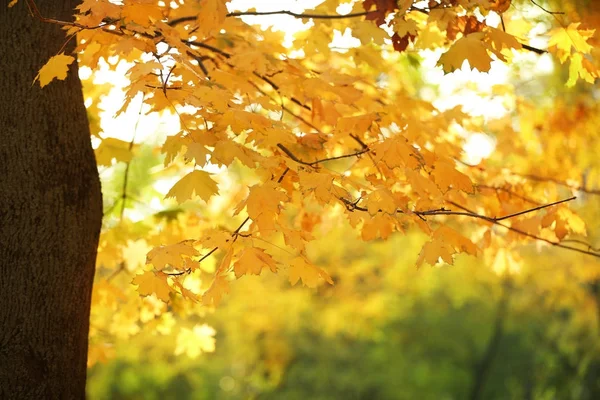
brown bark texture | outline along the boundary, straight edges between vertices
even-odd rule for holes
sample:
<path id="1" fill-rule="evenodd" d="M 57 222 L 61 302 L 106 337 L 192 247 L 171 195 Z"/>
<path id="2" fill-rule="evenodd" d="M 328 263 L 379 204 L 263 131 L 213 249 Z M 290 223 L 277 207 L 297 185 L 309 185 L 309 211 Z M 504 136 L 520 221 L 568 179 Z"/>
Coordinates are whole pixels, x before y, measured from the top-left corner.
<path id="1" fill-rule="evenodd" d="M 0 0 L 0 399 L 85 399 L 86 366 L 91 295 L 98 239 L 102 215 L 101 192 L 76 63 L 72 63 L 67 80 L 53 82 L 41 89 L 38 83 L 32 84 L 40 67 L 66 43 L 65 33 L 59 26 L 41 21 L 29 15 L 26 0 L 21 0 L 9 10 L 7 0 Z M 42 16 L 71 21 L 77 0 L 35 0 Z M 73 38 L 62 51 L 69 55 L 76 44 Z"/>

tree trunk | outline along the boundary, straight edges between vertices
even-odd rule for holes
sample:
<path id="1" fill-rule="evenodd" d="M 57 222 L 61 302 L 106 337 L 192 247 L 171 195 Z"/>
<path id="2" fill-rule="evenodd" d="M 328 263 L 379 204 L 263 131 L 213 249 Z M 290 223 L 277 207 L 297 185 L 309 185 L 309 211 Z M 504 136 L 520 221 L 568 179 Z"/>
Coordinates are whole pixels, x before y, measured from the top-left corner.
<path id="1" fill-rule="evenodd" d="M 38 70 L 53 55 L 61 51 L 69 55 L 75 44 L 73 38 L 62 51 L 66 38 L 60 26 L 43 22 L 29 15 L 26 0 L 21 0 L 12 8 L 7 8 L 8 0 L 0 0 L 0 399 L 79 399 L 85 397 L 86 368 L 90 306 L 97 245 L 101 224 L 102 211 L 100 187 L 76 63 L 71 65 L 66 81 L 54 81 L 44 88 L 32 84 Z M 66 21 L 71 20 L 77 0 L 35 0 L 43 17 Z"/>

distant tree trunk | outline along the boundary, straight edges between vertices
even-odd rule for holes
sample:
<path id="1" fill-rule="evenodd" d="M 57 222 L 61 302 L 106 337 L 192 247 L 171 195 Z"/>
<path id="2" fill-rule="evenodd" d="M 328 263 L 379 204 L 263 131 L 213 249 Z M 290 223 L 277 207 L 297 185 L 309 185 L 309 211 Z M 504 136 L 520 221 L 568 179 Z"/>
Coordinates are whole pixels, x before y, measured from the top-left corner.
<path id="1" fill-rule="evenodd" d="M 504 325 L 508 310 L 508 303 L 511 289 L 509 281 L 504 281 L 503 284 L 502 294 L 498 304 L 496 314 L 492 335 L 489 340 L 482 356 L 478 363 L 474 366 L 473 375 L 473 382 L 469 399 L 472 400 L 478 400 L 483 398 L 484 390 L 487 379 L 495 358 L 500 348 L 501 341 L 504 335 Z"/>
<path id="2" fill-rule="evenodd" d="M 97 245 L 102 215 L 101 193 L 77 68 L 74 62 L 65 81 L 55 81 L 43 89 L 32 83 L 40 67 L 63 47 L 65 32 L 57 25 L 42 22 L 28 14 L 26 0 L 21 0 L 11 9 L 7 8 L 8 0 L 0 0 L 0 399 L 79 399 L 85 397 L 86 368 L 90 306 Z M 35 0 L 43 16 L 60 20 L 71 20 L 77 0 Z M 75 44 L 73 38 L 62 51 L 69 55 Z"/>

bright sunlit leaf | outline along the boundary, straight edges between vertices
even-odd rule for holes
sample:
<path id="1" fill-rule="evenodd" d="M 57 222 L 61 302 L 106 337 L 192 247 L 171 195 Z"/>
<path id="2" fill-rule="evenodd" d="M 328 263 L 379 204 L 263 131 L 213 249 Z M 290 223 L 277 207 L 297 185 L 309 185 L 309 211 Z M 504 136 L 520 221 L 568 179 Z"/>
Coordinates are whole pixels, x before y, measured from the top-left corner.
<path id="1" fill-rule="evenodd" d="M 74 57 L 62 54 L 60 54 L 50 58 L 46 64 L 39 70 L 39 72 L 34 81 L 39 79 L 40 86 L 42 88 L 50 83 L 52 80 L 57 79 L 62 80 L 66 79 L 69 66 L 75 59 Z"/>
<path id="2" fill-rule="evenodd" d="M 196 195 L 205 201 L 208 201 L 213 195 L 218 194 L 218 189 L 217 182 L 213 180 L 207 172 L 200 170 L 195 170 L 185 176 L 175 184 L 164 198 L 174 197 L 179 203 L 182 203 Z"/>

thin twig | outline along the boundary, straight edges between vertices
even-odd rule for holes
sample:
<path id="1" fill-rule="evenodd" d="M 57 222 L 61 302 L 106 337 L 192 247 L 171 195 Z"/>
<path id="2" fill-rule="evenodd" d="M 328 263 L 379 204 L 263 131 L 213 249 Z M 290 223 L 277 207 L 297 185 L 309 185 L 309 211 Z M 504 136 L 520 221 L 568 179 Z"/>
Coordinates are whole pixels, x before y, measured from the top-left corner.
<path id="1" fill-rule="evenodd" d="M 492 221 L 493 223 L 506 229 L 530 238 L 540 241 L 544 242 L 553 246 L 577 252 L 595 257 L 600 258 L 600 253 L 592 251 L 584 250 L 574 247 L 566 245 L 560 242 L 556 242 L 527 232 L 511 226 L 509 226 L 497 221 Z M 449 203 L 455 206 L 468 212 L 473 212 L 468 209 L 450 200 Z"/>
<path id="2" fill-rule="evenodd" d="M 183 40 L 181 41 L 185 44 L 194 46 L 206 49 L 218 54 L 226 58 L 230 58 L 232 55 L 216 47 L 206 44 L 202 42 L 196 41 Z"/>
<path id="3" fill-rule="evenodd" d="M 548 52 L 547 50 L 539 49 L 524 43 L 521 43 L 522 48 L 540 55 Z"/>
<path id="4" fill-rule="evenodd" d="M 497 191 L 502 191 L 509 194 L 509 196 L 513 197 L 513 196 L 530 203 L 533 204 L 537 205 L 541 205 L 542 203 L 522 195 L 516 192 L 504 187 L 490 186 L 481 184 L 477 184 L 476 187 L 481 190 L 492 190 L 496 191 L 497 196 L 498 195 Z"/>
<path id="5" fill-rule="evenodd" d="M 595 247 L 588 243 L 582 240 L 576 239 L 564 239 L 560 242 L 564 243 L 567 242 L 577 243 L 587 247 L 588 250 L 595 252 L 600 252 L 600 247 Z"/>
<path id="6" fill-rule="evenodd" d="M 286 167 L 286 168 L 279 178 L 278 177 L 277 183 L 281 183 L 284 178 L 289 171 L 290 170 L 289 167 Z"/>
<path id="7" fill-rule="evenodd" d="M 269 77 L 262 75 L 254 71 L 253 74 L 262 80 L 267 83 L 276 91 L 281 95 L 279 92 L 279 86 L 272 81 Z M 294 97 L 290 97 L 290 100 L 293 102 L 309 111 L 312 111 L 311 107 L 305 104 L 299 100 Z"/>
<path id="8" fill-rule="evenodd" d="M 237 12 L 228 13 L 225 17 L 251 16 L 288 15 L 298 18 L 309 19 L 342 19 L 360 17 L 378 13 L 378 10 L 353 13 L 343 15 L 339 14 L 324 14 L 296 13 L 286 10 L 262 12 L 255 11 Z M 35 4 L 34 0 L 26 0 L 30 13 L 35 17 L 44 22 L 52 23 L 64 26 L 71 26 L 79 28 L 83 30 L 96 29 L 101 29 L 105 32 L 118 34 L 118 32 L 104 29 L 105 27 L 119 21 L 106 20 L 97 26 L 89 27 L 73 22 L 62 21 L 43 17 Z M 231 58 L 230 54 L 219 49 L 201 42 L 182 40 L 183 43 L 193 45 L 210 50 L 227 58 Z M 189 16 L 175 19 L 167 23 L 172 26 L 177 24 L 196 20 L 197 16 Z M 522 44 L 522 48 L 542 55 L 548 51 L 539 49 L 526 44 Z M 161 35 L 155 36 L 142 32 L 136 32 L 142 36 L 155 39 Z M 428 10 L 412 7 L 408 10 L 414 10 L 425 14 L 429 14 Z M 560 14 L 556 13 L 549 12 L 552 14 Z"/>
<path id="9" fill-rule="evenodd" d="M 249 220 L 251 218 L 247 217 L 238 227 L 232 234 L 231 236 L 233 237 L 235 241 L 240 234 L 239 232 L 243 227 Z M 198 260 L 197 263 L 200 263 L 211 255 L 219 249 L 219 248 L 220 247 L 216 246 Z M 180 276 L 182 275 L 191 273 L 192 270 L 189 267 L 187 270 L 169 273 L 166 273 L 167 275 L 172 276 Z"/>
<path id="10" fill-rule="evenodd" d="M 542 205 L 523 211 L 511 214 L 501 217 L 497 218 L 493 218 L 493 221 L 496 222 L 522 215 L 528 213 L 559 204 L 570 201 L 574 200 L 577 198 L 574 196 L 569 198 L 561 200 L 551 203 Z"/>
<path id="11" fill-rule="evenodd" d="M 121 262 L 116 270 L 113 271 L 106 279 L 107 282 L 109 282 L 115 278 L 118 275 L 125 270 L 125 262 Z"/>
<path id="12" fill-rule="evenodd" d="M 352 153 L 339 156 L 332 157 L 321 159 L 315 161 L 309 162 L 304 161 L 295 156 L 291 151 L 281 144 L 277 144 L 277 147 L 281 149 L 290 158 L 298 163 L 309 166 L 313 167 L 318 164 L 323 162 L 336 160 L 346 158 L 358 156 L 362 154 L 366 153 L 370 151 L 368 148 Z"/>
<path id="13" fill-rule="evenodd" d="M 500 217 L 491 217 L 473 212 L 461 207 L 460 208 L 464 211 L 458 211 L 448 210 L 444 208 L 432 209 L 433 210 L 414 211 L 411 213 L 421 217 L 438 215 L 455 216 L 462 216 L 485 220 L 489 222 L 496 223 L 503 220 L 512 218 L 563 203 L 574 200 L 575 196 L 570 198 L 532 208 L 516 213 L 511 214 Z M 352 202 L 343 198 L 338 198 L 345 204 L 347 209 L 351 211 L 355 210 L 368 212 L 368 208 L 357 205 L 358 202 Z M 395 212 L 402 213 L 406 213 L 398 208 Z M 448 201 L 454 205 L 456 204 L 450 201 Z"/>
<path id="14" fill-rule="evenodd" d="M 577 185 L 569 184 L 568 182 L 553 178 L 549 177 L 544 177 L 532 174 L 525 174 L 511 173 L 514 175 L 520 176 L 527 179 L 542 182 L 551 182 L 574 190 L 589 194 L 600 195 L 600 190 L 594 189 L 588 189 L 581 185 Z"/>
<path id="15" fill-rule="evenodd" d="M 566 14 L 563 12 L 556 12 L 550 11 L 546 9 L 542 6 L 535 2 L 534 0 L 530 0 L 530 2 L 545 12 L 552 15 L 557 15 Z"/>
<path id="16" fill-rule="evenodd" d="M 226 17 L 258 16 L 281 15 L 289 15 L 296 18 L 309 19 L 309 18 L 316 19 L 338 19 L 355 18 L 369 15 L 378 11 L 361 12 L 342 15 L 343 14 L 325 14 L 295 13 L 291 11 L 283 10 L 278 11 L 269 11 L 265 12 L 253 11 L 239 11 L 227 13 Z M 174 19 L 169 22 L 170 27 L 187 22 L 192 22 L 197 20 L 197 16 L 187 16 Z"/>
<path id="17" fill-rule="evenodd" d="M 464 216 L 473 218 L 482 219 L 509 230 L 527 237 L 550 244 L 550 245 L 577 252 L 595 257 L 600 258 L 600 253 L 593 247 L 589 244 L 580 241 L 576 241 L 588 247 L 588 251 L 575 247 L 566 245 L 560 242 L 556 242 L 527 232 L 502 223 L 499 221 L 545 208 L 565 202 L 573 200 L 573 197 L 530 209 L 517 213 L 497 218 L 487 216 L 478 214 L 459 204 L 452 201 L 447 202 L 464 211 L 463 212 L 440 209 L 420 211 L 415 211 L 412 213 L 423 219 L 424 216 L 443 215 L 447 215 Z M 349 211 L 357 210 L 366 212 L 370 211 L 367 208 L 357 205 L 357 203 L 343 198 L 339 198 Z M 402 213 L 406 213 L 399 209 L 395 212 Z"/>
<path id="18" fill-rule="evenodd" d="M 286 15 L 292 16 L 296 18 L 307 19 L 311 18 L 314 19 L 338 19 L 357 18 L 377 13 L 377 10 L 345 14 L 323 14 L 301 13 L 296 13 L 291 11 L 285 10 L 279 10 L 277 11 L 268 11 L 264 12 L 256 11 L 246 11 L 242 12 L 238 11 L 229 13 L 225 16 L 229 17 L 252 16 Z"/>
<path id="19" fill-rule="evenodd" d="M 319 133 L 323 134 L 323 132 L 316 126 L 301 116 L 296 114 L 289 108 L 282 103 L 281 109 L 286 112 L 292 116 L 305 124 Z M 273 101 L 276 102 L 274 98 L 270 96 L 255 83 L 249 80 L 248 82 L 254 87 L 256 88 L 258 92 L 268 97 Z M 285 98 L 278 93 L 281 98 Z"/>
<path id="20" fill-rule="evenodd" d="M 120 216 L 120 221 L 124 220 L 123 219 L 125 207 L 126 207 L 127 191 L 129 173 L 131 162 L 131 160 L 126 163 L 126 168 L 125 168 L 123 185 L 122 192 L 122 204 Z M 128 147 L 128 151 L 131 152 L 133 147 L 139 122 L 141 118 L 144 102 L 144 93 L 141 100 L 140 109 L 138 113 L 138 117 L 134 126 L 133 135 Z"/>

